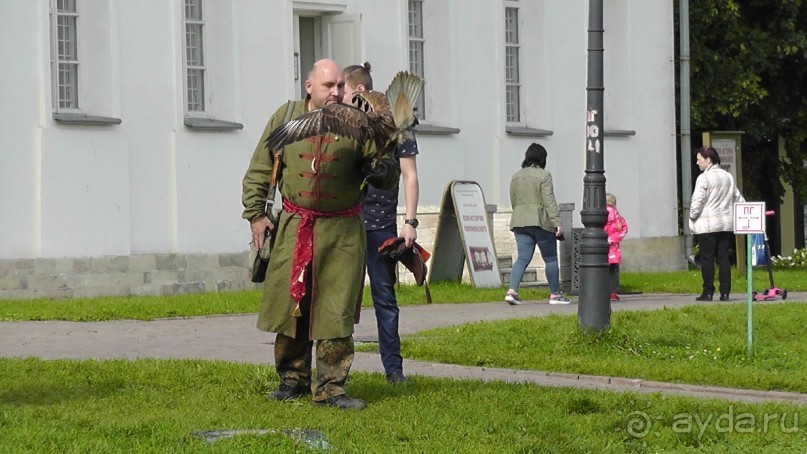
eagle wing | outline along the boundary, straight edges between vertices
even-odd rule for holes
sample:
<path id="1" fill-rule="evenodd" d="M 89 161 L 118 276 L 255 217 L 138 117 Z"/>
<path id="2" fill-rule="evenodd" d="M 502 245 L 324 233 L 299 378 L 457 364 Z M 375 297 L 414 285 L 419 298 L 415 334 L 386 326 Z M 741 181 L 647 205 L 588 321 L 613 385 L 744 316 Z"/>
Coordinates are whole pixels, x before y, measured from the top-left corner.
<path id="1" fill-rule="evenodd" d="M 421 77 L 408 71 L 400 71 L 395 76 L 386 91 L 386 96 L 389 101 L 396 129 L 401 132 L 412 127 L 415 123 L 414 106 L 421 94 L 424 82 Z"/>
<path id="2" fill-rule="evenodd" d="M 359 109 L 349 105 L 341 104 L 329 104 L 322 108 L 308 112 L 283 124 L 272 131 L 266 141 L 266 146 L 269 151 L 277 150 L 289 144 L 312 137 L 323 135 L 329 133 L 346 137 L 363 143 L 368 137 L 368 129 L 370 122 L 366 113 Z"/>
<path id="3" fill-rule="evenodd" d="M 395 126 L 388 99 L 384 93 L 373 91 L 363 91 L 354 93 L 353 103 L 362 111 L 367 113 L 373 137 L 382 148 L 395 139 Z"/>

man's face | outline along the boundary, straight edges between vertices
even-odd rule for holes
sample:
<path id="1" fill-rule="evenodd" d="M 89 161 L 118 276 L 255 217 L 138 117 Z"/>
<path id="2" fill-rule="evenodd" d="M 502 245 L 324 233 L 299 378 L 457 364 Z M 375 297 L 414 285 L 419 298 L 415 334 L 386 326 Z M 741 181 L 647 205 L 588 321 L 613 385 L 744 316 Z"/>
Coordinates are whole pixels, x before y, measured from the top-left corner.
<path id="1" fill-rule="evenodd" d="M 305 85 L 306 91 L 311 96 L 310 110 L 321 108 L 329 104 L 341 103 L 344 96 L 345 84 L 341 69 L 336 65 L 326 63 L 321 65 L 314 70 Z"/>

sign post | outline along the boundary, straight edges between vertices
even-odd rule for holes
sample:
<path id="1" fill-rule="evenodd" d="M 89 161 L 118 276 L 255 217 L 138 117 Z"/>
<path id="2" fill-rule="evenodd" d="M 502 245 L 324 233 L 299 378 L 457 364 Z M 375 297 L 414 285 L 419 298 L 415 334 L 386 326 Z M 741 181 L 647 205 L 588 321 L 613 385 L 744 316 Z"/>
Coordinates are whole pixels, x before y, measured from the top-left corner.
<path id="1" fill-rule="evenodd" d="M 734 234 L 746 234 L 747 253 L 746 255 L 747 261 L 747 350 L 749 359 L 753 357 L 752 343 L 753 341 L 753 315 L 752 304 L 753 300 L 752 257 L 752 238 L 751 234 L 757 234 L 764 233 L 765 229 L 765 202 L 744 202 L 744 203 L 734 203 Z"/>
<path id="2" fill-rule="evenodd" d="M 483 192 L 478 183 L 473 181 L 451 180 L 444 191 L 432 255 L 429 279 L 430 283 L 444 281 L 461 281 L 464 262 L 468 262 L 468 269 L 471 281 L 475 287 L 497 288 L 501 286 L 501 278 Z"/>

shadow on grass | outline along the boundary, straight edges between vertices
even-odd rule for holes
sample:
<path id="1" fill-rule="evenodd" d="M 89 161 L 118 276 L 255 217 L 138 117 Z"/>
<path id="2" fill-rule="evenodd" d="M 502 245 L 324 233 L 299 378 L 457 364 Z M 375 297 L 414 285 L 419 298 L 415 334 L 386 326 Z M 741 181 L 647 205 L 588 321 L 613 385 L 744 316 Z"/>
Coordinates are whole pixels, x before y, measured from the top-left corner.
<path id="1" fill-rule="evenodd" d="M 10 389 L 0 390 L 0 404 L 12 406 L 43 406 L 83 400 L 104 398 L 114 394 L 125 386 L 116 380 L 109 380 L 83 385 L 61 385 L 50 383 L 46 383 L 36 380 L 32 382 L 20 383 Z"/>

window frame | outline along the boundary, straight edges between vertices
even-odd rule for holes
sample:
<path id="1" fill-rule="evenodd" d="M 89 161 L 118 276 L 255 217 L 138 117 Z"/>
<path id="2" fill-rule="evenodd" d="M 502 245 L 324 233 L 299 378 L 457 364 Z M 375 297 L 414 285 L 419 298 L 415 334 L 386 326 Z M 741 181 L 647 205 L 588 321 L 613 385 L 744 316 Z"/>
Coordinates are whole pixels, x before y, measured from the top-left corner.
<path id="1" fill-rule="evenodd" d="M 79 71 L 80 64 L 78 40 L 79 34 L 78 30 L 80 13 L 78 0 L 50 0 L 50 20 L 51 34 L 50 38 L 51 58 L 52 107 L 55 112 L 80 112 Z M 60 31 L 63 26 L 72 28 L 72 42 L 68 39 L 63 41 L 60 37 Z M 71 59 L 63 59 L 61 49 L 63 43 L 70 47 Z M 63 76 L 65 66 L 70 67 L 69 73 L 72 77 L 72 82 L 65 83 Z M 61 24 L 61 18 L 67 18 L 68 24 Z M 62 92 L 71 92 L 66 98 L 62 96 Z M 60 5 L 66 5 L 66 9 L 60 9 Z"/>
<path id="2" fill-rule="evenodd" d="M 188 130 L 197 131 L 220 132 L 241 130 L 245 126 L 238 122 L 241 95 L 237 88 L 239 75 L 237 55 L 233 52 L 237 38 L 238 10 L 234 5 L 238 0 L 191 1 L 185 0 L 172 0 L 175 4 L 177 31 L 176 50 L 179 57 L 176 61 L 177 104 L 182 106 L 178 111 L 182 116 L 182 122 Z M 200 86 L 189 85 L 188 69 L 200 70 L 196 80 L 200 82 Z M 186 10 L 187 4 L 192 10 Z"/>
<path id="3" fill-rule="evenodd" d="M 93 0 L 86 2 L 75 0 L 49 0 L 48 9 L 50 72 L 50 94 L 52 118 L 57 123 L 104 126 L 121 124 L 122 120 L 114 115 L 120 111 L 116 69 L 112 63 L 113 45 L 110 10 L 110 0 Z M 60 27 L 73 29 L 67 33 L 73 35 L 60 39 Z M 64 67 L 72 68 L 67 71 L 74 80 L 66 83 Z M 92 40 L 84 40 L 81 36 L 90 36 Z M 62 21 L 65 16 L 70 20 Z"/>
<path id="4" fill-rule="evenodd" d="M 523 99 L 523 86 L 521 74 L 521 41 L 522 19 L 521 8 L 517 0 L 505 0 L 503 21 L 504 47 L 503 69 L 504 73 L 504 106 L 505 120 L 507 124 L 519 124 L 523 123 L 522 103 Z M 515 12 L 515 18 L 510 17 L 509 12 Z M 511 68 L 511 59 L 515 61 Z M 510 29 L 510 25 L 514 25 L 514 29 Z M 515 77 L 510 77 L 513 72 Z M 511 100 L 512 95 L 515 99 Z"/>
<path id="5" fill-rule="evenodd" d="M 409 71 L 425 79 L 425 53 L 426 43 L 423 16 L 424 0 L 407 0 L 407 46 Z M 421 121 L 426 120 L 427 116 L 426 113 L 425 92 L 422 91 L 419 98 L 415 103 L 416 111 L 415 116 Z M 420 56 L 413 60 L 413 51 Z M 415 32 L 419 29 L 419 33 L 413 34 L 413 27 Z"/>
<path id="6" fill-rule="evenodd" d="M 207 114 L 207 106 L 206 99 L 208 84 L 207 78 L 208 74 L 205 62 L 205 22 L 204 17 L 205 9 L 204 0 L 182 0 L 183 34 L 182 42 L 183 54 L 183 107 L 186 116 L 203 116 Z M 192 28 L 198 30 L 198 44 L 194 43 L 191 49 L 189 42 L 189 37 Z M 192 61 L 199 64 L 191 64 L 190 52 L 198 51 L 198 62 Z M 188 9 L 195 7 L 198 11 L 198 17 L 189 17 Z M 195 77 L 197 84 L 192 87 L 191 80 L 191 73 L 198 73 Z M 197 93 L 192 95 L 192 91 Z"/>

